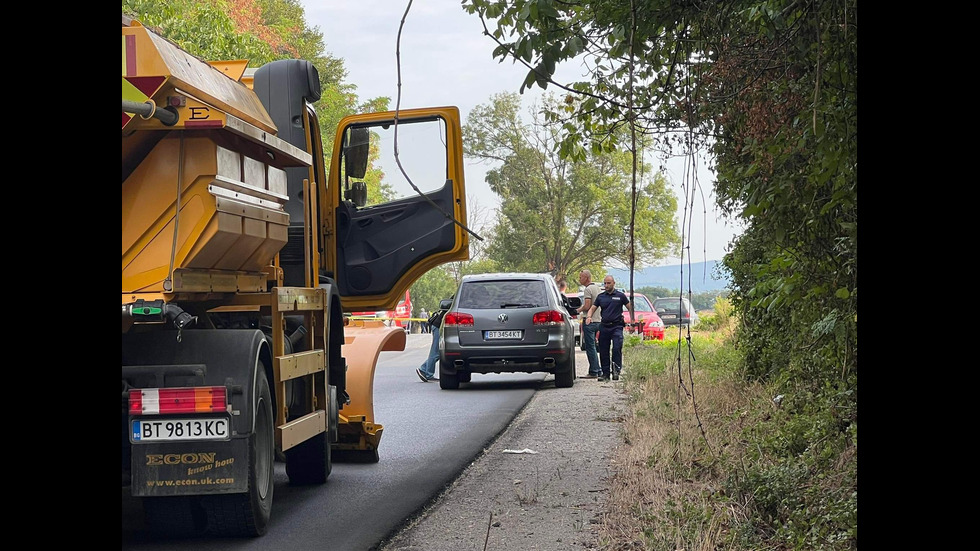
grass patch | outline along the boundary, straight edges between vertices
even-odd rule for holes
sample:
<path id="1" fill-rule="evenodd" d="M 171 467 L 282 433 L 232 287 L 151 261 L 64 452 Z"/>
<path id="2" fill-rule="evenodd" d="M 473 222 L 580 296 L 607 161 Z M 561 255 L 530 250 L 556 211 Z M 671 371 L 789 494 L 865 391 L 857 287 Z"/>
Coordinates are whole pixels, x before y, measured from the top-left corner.
<path id="1" fill-rule="evenodd" d="M 616 452 L 619 468 L 614 477 L 606 520 L 601 526 L 600 539 L 603 549 L 684 550 L 773 550 L 796 549 L 843 550 L 857 549 L 856 421 L 848 423 L 840 412 L 851 397 L 832 388 L 817 392 L 793 388 L 792 382 L 750 383 L 742 372 L 736 338 L 727 325 L 711 330 L 696 330 L 668 336 L 665 341 L 627 341 L 624 347 L 624 380 L 629 406 L 624 425 L 624 445 Z"/>

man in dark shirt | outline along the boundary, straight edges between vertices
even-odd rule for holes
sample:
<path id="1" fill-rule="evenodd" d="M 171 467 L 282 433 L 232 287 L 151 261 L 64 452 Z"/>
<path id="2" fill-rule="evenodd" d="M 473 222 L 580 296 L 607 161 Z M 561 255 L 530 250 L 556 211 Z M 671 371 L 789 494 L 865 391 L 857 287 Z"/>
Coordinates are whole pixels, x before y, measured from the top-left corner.
<path id="1" fill-rule="evenodd" d="M 602 373 L 598 379 L 601 383 L 610 379 L 618 380 L 622 367 L 623 328 L 625 324 L 623 316 L 623 307 L 629 303 L 629 298 L 623 293 L 615 289 L 615 279 L 610 275 L 606 275 L 603 281 L 604 291 L 597 296 L 589 310 L 586 319 L 590 319 L 596 307 L 601 309 L 601 325 L 599 329 L 599 352 L 600 366 Z M 610 343 L 612 350 L 610 359 Z"/>

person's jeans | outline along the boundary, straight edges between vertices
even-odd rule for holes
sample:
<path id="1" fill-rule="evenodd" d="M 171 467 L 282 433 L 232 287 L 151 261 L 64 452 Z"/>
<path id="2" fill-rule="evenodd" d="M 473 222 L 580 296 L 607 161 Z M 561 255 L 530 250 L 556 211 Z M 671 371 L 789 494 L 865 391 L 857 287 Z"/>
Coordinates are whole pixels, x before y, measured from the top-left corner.
<path id="1" fill-rule="evenodd" d="M 426 361 L 421 364 L 420 369 L 427 378 L 433 378 L 435 375 L 435 364 L 438 359 L 439 361 L 439 350 L 438 346 L 439 338 L 439 326 L 431 326 L 431 330 L 432 338 L 428 357 Z"/>
<path id="2" fill-rule="evenodd" d="M 610 367 L 610 344 L 612 347 L 612 363 L 620 370 L 622 365 L 623 326 L 608 327 L 602 326 L 599 332 L 599 354 L 602 373 L 602 376 L 609 377 L 611 373 Z"/>
<path id="3" fill-rule="evenodd" d="M 601 325 L 600 322 L 584 323 L 581 337 L 589 364 L 589 375 L 593 375 L 597 376 L 601 373 L 599 360 L 597 355 L 596 342 L 596 334 Z"/>

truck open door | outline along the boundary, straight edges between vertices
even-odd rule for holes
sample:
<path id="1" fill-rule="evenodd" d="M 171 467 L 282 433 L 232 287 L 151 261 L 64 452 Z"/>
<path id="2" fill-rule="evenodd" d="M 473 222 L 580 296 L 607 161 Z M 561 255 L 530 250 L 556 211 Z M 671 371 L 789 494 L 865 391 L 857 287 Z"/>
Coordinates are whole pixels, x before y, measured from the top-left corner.
<path id="1" fill-rule="evenodd" d="M 428 270 L 443 263 L 469 259 L 460 119 L 456 106 L 399 111 L 397 125 L 394 112 L 350 116 L 340 122 L 336 135 L 327 187 L 321 188 L 322 228 L 335 228 L 337 233 L 333 250 L 323 250 L 324 271 L 333 272 L 346 312 L 381 308 L 393 309 L 414 281 Z"/>

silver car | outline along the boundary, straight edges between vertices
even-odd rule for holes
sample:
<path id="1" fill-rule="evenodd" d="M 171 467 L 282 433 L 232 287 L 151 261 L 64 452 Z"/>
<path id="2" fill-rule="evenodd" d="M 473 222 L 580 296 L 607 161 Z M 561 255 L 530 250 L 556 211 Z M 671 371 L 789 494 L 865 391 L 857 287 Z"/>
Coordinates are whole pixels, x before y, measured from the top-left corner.
<path id="1" fill-rule="evenodd" d="M 572 387 L 575 377 L 574 311 L 559 291 L 552 276 L 546 273 L 493 273 L 464 276 L 440 327 L 440 359 L 439 380 L 442 389 L 457 389 L 460 382 L 470 382 L 472 373 L 543 372 L 554 374 L 556 387 Z"/>
<path id="2" fill-rule="evenodd" d="M 582 301 L 581 293 L 575 294 L 565 294 L 566 306 L 573 308 L 576 312 L 581 313 Z M 579 348 L 581 344 L 580 338 L 581 336 L 581 321 L 577 316 L 573 316 L 571 322 L 573 326 L 573 333 L 574 345 Z"/>

